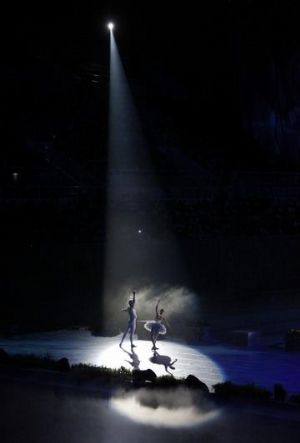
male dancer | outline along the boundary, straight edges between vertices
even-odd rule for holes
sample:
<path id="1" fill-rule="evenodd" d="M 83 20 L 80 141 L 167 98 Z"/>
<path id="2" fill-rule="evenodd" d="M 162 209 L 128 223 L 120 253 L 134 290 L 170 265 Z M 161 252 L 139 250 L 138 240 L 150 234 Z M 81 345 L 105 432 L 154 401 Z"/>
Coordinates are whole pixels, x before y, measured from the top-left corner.
<path id="1" fill-rule="evenodd" d="M 134 307 L 135 305 L 135 291 L 133 291 L 133 300 L 129 300 L 128 304 L 128 308 L 122 309 L 123 312 L 127 311 L 129 316 L 128 325 L 126 330 L 124 333 L 120 343 L 119 346 L 122 347 L 123 342 L 128 332 L 130 331 L 130 334 L 131 348 L 136 347 L 133 343 L 133 335 L 136 329 L 136 325 L 137 317 L 136 311 Z"/>

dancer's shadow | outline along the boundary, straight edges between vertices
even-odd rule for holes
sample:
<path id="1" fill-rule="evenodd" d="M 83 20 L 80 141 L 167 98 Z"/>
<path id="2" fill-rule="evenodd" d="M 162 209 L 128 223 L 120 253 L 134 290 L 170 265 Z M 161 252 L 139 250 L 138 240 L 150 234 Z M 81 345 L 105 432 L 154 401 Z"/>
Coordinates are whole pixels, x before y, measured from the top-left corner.
<path id="1" fill-rule="evenodd" d="M 126 350 L 122 347 L 120 348 L 129 356 L 131 360 L 124 360 L 127 362 L 131 365 L 133 369 L 139 369 L 140 361 L 137 354 L 136 354 L 132 348 L 131 352 L 130 352 Z"/>
<path id="2" fill-rule="evenodd" d="M 171 368 L 169 369 L 175 370 L 175 367 L 173 366 L 177 361 L 177 359 L 176 359 L 172 361 L 170 357 L 165 355 L 161 355 L 156 351 L 154 351 L 153 356 L 149 359 L 152 363 L 162 365 L 165 367 L 166 372 L 170 374 L 170 375 L 174 375 L 167 369 Z"/>

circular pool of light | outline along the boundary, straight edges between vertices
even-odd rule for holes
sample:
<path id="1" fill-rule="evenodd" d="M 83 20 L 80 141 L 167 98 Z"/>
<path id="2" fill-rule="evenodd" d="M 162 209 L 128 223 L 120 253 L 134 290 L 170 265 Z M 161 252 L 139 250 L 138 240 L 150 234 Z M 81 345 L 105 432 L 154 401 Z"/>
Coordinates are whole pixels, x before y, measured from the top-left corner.
<path id="1" fill-rule="evenodd" d="M 152 345 L 151 341 L 139 340 L 135 342 L 136 347 L 131 349 L 130 342 L 125 342 L 122 348 L 119 347 L 119 337 L 115 337 L 113 341 L 98 354 L 95 363 L 100 366 L 105 366 L 110 368 L 117 369 L 122 366 L 128 369 L 141 369 L 139 370 L 151 369 L 159 376 L 171 374 L 178 378 L 184 378 L 191 374 L 193 374 L 206 384 L 211 391 L 213 384 L 224 382 L 224 377 L 222 371 L 213 360 L 195 348 L 184 344 L 163 340 L 158 343 L 159 348 L 156 355 L 151 349 Z"/>

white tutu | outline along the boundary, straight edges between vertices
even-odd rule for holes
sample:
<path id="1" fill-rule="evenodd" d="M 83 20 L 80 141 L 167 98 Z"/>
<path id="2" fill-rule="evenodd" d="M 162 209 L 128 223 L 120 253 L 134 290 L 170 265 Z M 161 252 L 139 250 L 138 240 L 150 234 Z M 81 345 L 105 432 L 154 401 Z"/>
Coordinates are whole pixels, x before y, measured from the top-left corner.
<path id="1" fill-rule="evenodd" d="M 145 329 L 153 334 L 159 334 L 163 335 L 166 334 L 167 331 L 165 325 L 163 325 L 160 321 L 150 320 L 152 321 L 147 321 L 144 326 Z"/>

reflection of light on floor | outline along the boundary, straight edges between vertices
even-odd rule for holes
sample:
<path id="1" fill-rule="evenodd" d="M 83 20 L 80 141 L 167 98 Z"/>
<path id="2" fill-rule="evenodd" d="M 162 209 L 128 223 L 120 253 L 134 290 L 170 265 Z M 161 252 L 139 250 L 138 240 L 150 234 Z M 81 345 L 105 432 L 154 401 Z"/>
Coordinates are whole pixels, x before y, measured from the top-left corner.
<path id="1" fill-rule="evenodd" d="M 163 340 L 158 343 L 159 350 L 158 351 L 162 361 L 166 362 L 178 359 L 174 366 L 174 370 L 167 367 L 168 371 L 173 374 L 176 378 L 186 377 L 187 375 L 192 374 L 201 379 L 211 389 L 212 385 L 224 381 L 224 378 L 221 369 L 208 357 L 196 349 L 189 346 L 178 343 L 171 342 Z M 153 363 L 149 360 L 153 355 L 153 351 L 151 351 L 152 344 L 150 341 L 140 340 L 135 342 L 137 346 L 132 353 L 129 341 L 125 342 L 122 349 L 118 348 L 121 336 L 113 338 L 114 343 L 109 345 L 99 353 L 94 364 L 114 368 L 119 368 L 122 366 L 129 369 L 151 369 L 159 376 L 167 374 L 166 367 L 162 364 Z"/>
<path id="2" fill-rule="evenodd" d="M 220 414 L 220 410 L 203 408 L 196 405 L 188 391 L 179 390 L 180 392 L 159 391 L 162 401 L 167 397 L 167 401 L 168 405 L 162 404 L 157 404 L 157 392 L 143 390 L 142 397 L 148 396 L 146 404 L 141 397 L 141 391 L 136 392 L 113 398 L 109 401 L 112 409 L 138 423 L 150 425 L 157 427 L 183 428 L 201 425 L 217 418 Z M 183 398 L 182 405 L 178 404 Z M 154 400 L 154 404 L 151 405 L 151 400 Z M 172 398 L 174 403 L 172 405 Z M 152 398 L 154 395 L 156 398 Z"/>

